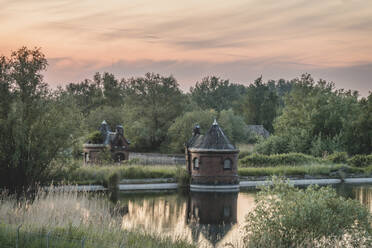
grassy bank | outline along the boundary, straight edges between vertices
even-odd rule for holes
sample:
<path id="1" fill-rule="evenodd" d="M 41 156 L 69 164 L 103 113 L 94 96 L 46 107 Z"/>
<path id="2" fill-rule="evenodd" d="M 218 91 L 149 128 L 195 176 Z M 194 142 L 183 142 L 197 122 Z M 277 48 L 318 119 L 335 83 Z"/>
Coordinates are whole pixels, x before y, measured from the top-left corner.
<path id="1" fill-rule="evenodd" d="M 111 164 L 91 166 L 83 166 L 81 161 L 69 161 L 69 162 L 57 164 L 51 172 L 49 179 L 55 183 L 88 184 L 97 184 L 107 186 L 111 183 L 125 179 L 140 179 L 163 178 L 174 178 L 182 185 L 188 185 L 189 177 L 184 166 L 168 165 L 135 165 L 128 163 L 120 165 L 113 165 Z M 334 177 L 345 177 L 349 174 L 357 174 L 369 177 L 372 173 L 372 165 L 362 167 L 358 167 L 344 163 L 335 163 L 328 159 L 315 158 L 311 156 L 300 154 L 286 154 L 269 156 L 256 154 L 256 155 L 247 156 L 243 159 L 239 160 L 238 172 L 239 176 L 270 176 L 274 175 L 295 176 L 295 175 L 302 176 L 306 175 L 317 176 L 328 176 L 332 173 Z"/>
<path id="2" fill-rule="evenodd" d="M 181 237 L 172 237 L 162 233 L 157 230 L 152 230 L 122 229 L 125 224 L 122 220 L 122 215 L 118 206 L 111 203 L 105 198 L 99 195 L 92 196 L 86 193 L 55 191 L 47 194 L 39 190 L 33 202 L 25 201 L 17 202 L 15 198 L 7 196 L 4 193 L 0 198 L 0 214 L 1 218 L 0 229 L 0 244 L 6 247 L 15 247 L 17 236 L 16 226 L 22 225 L 20 229 L 19 238 L 19 242 L 25 242 L 25 246 L 19 246 L 28 248 L 35 247 L 45 247 L 47 234 L 49 238 L 49 245 L 53 244 L 53 247 L 81 247 L 82 240 L 84 240 L 85 246 L 90 248 L 123 247 L 176 247 L 180 248 L 195 247 Z"/>
<path id="3" fill-rule="evenodd" d="M 333 165 L 313 164 L 315 165 L 299 166 L 286 166 L 264 167 L 261 168 L 257 167 L 251 167 L 239 168 L 238 171 L 239 176 L 265 176 L 280 175 L 287 176 L 300 175 L 298 176 L 310 175 L 314 176 L 317 175 L 328 176 L 330 173 L 338 171 L 338 170 L 348 168 L 344 165 Z"/>
<path id="4" fill-rule="evenodd" d="M 181 166 L 169 165 L 170 166 L 160 165 L 111 165 L 89 166 L 84 166 L 80 163 L 74 162 L 74 164 L 68 164 L 64 166 L 62 165 L 55 168 L 51 173 L 50 180 L 54 182 L 66 182 L 74 184 L 94 184 L 107 185 L 110 178 L 115 174 L 119 181 L 123 179 L 139 179 L 162 178 L 175 178 L 182 184 L 186 182 L 188 178 L 185 168 Z"/>

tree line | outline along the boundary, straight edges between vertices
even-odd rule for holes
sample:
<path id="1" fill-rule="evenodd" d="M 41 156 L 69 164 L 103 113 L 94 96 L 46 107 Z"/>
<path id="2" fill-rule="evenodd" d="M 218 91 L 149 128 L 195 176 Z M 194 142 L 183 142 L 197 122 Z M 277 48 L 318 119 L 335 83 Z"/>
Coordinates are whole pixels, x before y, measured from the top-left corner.
<path id="1" fill-rule="evenodd" d="M 182 153 L 184 144 L 191 135 L 193 126 L 198 123 L 204 133 L 209 127 L 215 117 L 234 143 L 258 143 L 256 147 L 257 152 L 267 154 L 298 152 L 320 156 L 338 151 L 345 151 L 351 155 L 371 153 L 372 143 L 372 94 L 365 98 L 360 98 L 357 91 L 336 89 L 334 83 L 321 80 L 315 82 L 309 73 L 291 80 L 271 80 L 264 82 L 260 77 L 247 86 L 214 76 L 205 77 L 186 93 L 181 90 L 175 77 L 149 73 L 141 77 L 119 79 L 109 73 L 96 73 L 93 78 L 74 83 L 52 90 L 43 79 L 42 73 L 47 67 L 47 61 L 40 49 L 29 49 L 24 47 L 12 53 L 10 57 L 0 56 L 0 186 L 22 181 L 27 186 L 47 176 L 47 168 L 51 161 L 59 157 L 80 156 L 82 143 L 86 141 L 87 135 L 98 128 L 102 120 L 106 120 L 113 130 L 117 124 L 124 124 L 125 135 L 130 142 L 132 150 L 141 151 Z M 249 124 L 262 125 L 273 134 L 265 140 L 255 136 L 248 127 Z"/>

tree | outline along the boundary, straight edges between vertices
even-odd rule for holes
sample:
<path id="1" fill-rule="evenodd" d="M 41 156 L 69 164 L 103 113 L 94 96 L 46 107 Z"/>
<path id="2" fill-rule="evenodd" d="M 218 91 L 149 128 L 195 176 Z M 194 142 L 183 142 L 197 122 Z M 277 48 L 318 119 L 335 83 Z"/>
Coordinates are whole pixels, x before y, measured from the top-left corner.
<path id="1" fill-rule="evenodd" d="M 210 109 L 214 109 L 219 112 L 225 110 L 232 108 L 235 102 L 239 101 L 239 100 L 246 90 L 245 86 L 236 84 L 231 84 L 228 80 L 224 80 L 214 76 L 203 78 L 201 82 L 197 82 L 195 86 L 190 88 L 190 91 L 192 100 L 196 102 L 201 109 L 206 110 Z"/>
<path id="2" fill-rule="evenodd" d="M 30 50 L 24 47 L 12 53 L 10 59 L 3 56 L 0 59 L 0 104 L 1 108 L 0 115 L 0 187 L 7 187 L 11 190 L 21 190 L 38 182 L 42 182 L 47 175 L 49 166 L 52 160 L 69 147 L 77 137 L 75 135 L 79 124 L 80 118 L 72 101 L 58 91 L 51 92 L 44 81 L 41 72 L 46 69 L 47 61 L 39 49 Z"/>
<path id="3" fill-rule="evenodd" d="M 68 95 L 72 96 L 74 100 L 79 107 L 84 116 L 88 116 L 90 112 L 98 107 L 104 103 L 103 93 L 100 84 L 91 81 L 86 79 L 82 82 L 77 84 L 71 83 L 66 86 L 66 91 Z"/>
<path id="4" fill-rule="evenodd" d="M 87 129 L 90 133 L 90 131 L 98 130 L 103 120 L 106 120 L 107 124 L 109 125 L 111 130 L 115 130 L 116 126 L 119 125 L 125 125 L 130 123 L 124 123 L 124 118 L 125 114 L 124 113 L 124 109 L 122 106 L 114 107 L 103 105 L 101 106 L 91 111 L 88 116 L 84 119 L 85 125 Z"/>
<path id="5" fill-rule="evenodd" d="M 226 135 L 227 135 L 231 142 L 236 143 L 244 143 L 246 144 L 255 139 L 255 137 L 253 133 L 248 129 L 248 127 L 244 121 L 243 117 L 235 114 L 233 110 L 229 109 L 231 110 L 225 110 L 221 111 L 220 116 L 219 114 L 218 122 L 222 128 Z"/>
<path id="6" fill-rule="evenodd" d="M 88 116 L 90 112 L 95 110 L 103 105 L 113 107 L 117 107 L 122 106 L 124 102 L 123 92 L 123 82 L 119 82 L 112 74 L 106 72 L 101 75 L 100 73 L 96 73 L 93 78 L 93 80 L 86 79 L 80 83 L 71 83 L 66 86 L 66 93 L 74 98 L 77 104 L 81 109 L 84 116 Z"/>
<path id="7" fill-rule="evenodd" d="M 334 84 L 320 79 L 316 84 L 310 74 L 304 74 L 301 79 L 297 79 L 290 94 L 285 99 L 285 106 L 280 116 L 275 121 L 275 134 L 281 136 L 285 136 L 290 143 L 290 151 L 297 152 L 311 153 L 316 156 L 321 156 L 323 152 L 344 151 L 346 148 L 345 144 L 346 142 L 345 131 L 348 130 L 359 111 L 358 106 L 357 94 L 349 91 L 337 90 L 334 89 Z"/>
<path id="8" fill-rule="evenodd" d="M 184 146 L 187 141 L 192 137 L 192 131 L 197 123 L 201 128 L 201 133 L 205 133 L 210 127 L 214 120 L 217 116 L 217 112 L 214 110 L 196 110 L 198 111 L 187 112 L 183 115 L 176 118 L 174 122 L 170 127 L 168 131 L 169 143 L 169 149 L 174 152 L 181 153 L 179 152 L 184 152 Z"/>
<path id="9" fill-rule="evenodd" d="M 232 110 L 224 110 L 218 114 L 215 110 L 211 109 L 212 110 L 195 110 L 197 111 L 186 112 L 183 116 L 179 116 L 170 127 L 168 131 L 169 149 L 174 152 L 184 152 L 184 145 L 192 136 L 192 131 L 197 123 L 201 128 L 201 132 L 202 134 L 206 133 L 211 126 L 215 118 L 216 118 L 220 126 L 231 142 L 235 143 L 239 142 L 244 143 L 248 141 L 252 134 L 249 131 L 241 116 L 236 116 Z"/>
<path id="10" fill-rule="evenodd" d="M 275 90 L 274 91 L 275 85 L 271 86 L 262 82 L 262 77 L 261 77 L 257 79 L 256 78 L 255 82 L 248 87 L 247 92 L 238 108 L 241 112 L 247 124 L 260 124 L 264 126 L 268 131 L 273 132 L 273 121 L 277 115 L 277 111 L 279 106 L 279 98 Z"/>
<path id="11" fill-rule="evenodd" d="M 359 110 L 356 115 L 355 119 L 348 119 L 350 125 L 348 127 L 345 131 L 346 140 L 346 144 L 347 150 L 349 154 L 372 154 L 372 91 L 369 95 L 367 98 L 362 98 L 358 103 L 358 108 Z"/>
<path id="12" fill-rule="evenodd" d="M 176 117 L 183 114 L 184 109 L 185 97 L 182 93 L 177 82 L 172 76 L 164 77 L 157 74 L 146 73 L 145 77 L 132 78 L 124 82 L 125 102 L 124 118 L 128 125 L 126 125 L 128 138 L 131 142 L 133 148 L 140 150 L 158 150 L 167 137 L 168 129 Z"/>

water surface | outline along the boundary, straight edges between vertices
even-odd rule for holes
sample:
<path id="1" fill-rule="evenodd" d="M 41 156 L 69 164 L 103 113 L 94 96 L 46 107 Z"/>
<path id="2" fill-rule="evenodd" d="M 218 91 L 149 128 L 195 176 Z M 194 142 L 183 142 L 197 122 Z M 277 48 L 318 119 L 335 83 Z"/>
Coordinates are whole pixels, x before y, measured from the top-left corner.
<path id="1" fill-rule="evenodd" d="M 139 228 L 143 230 L 169 235 L 175 237 L 180 236 L 192 242 L 198 243 L 208 247 L 218 247 L 228 242 L 235 244 L 241 242 L 241 234 L 246 214 L 254 208 L 254 202 L 256 191 L 242 191 L 238 193 L 208 193 L 186 192 L 148 193 L 119 193 L 118 201 L 122 208 L 123 222 L 123 226 L 127 228 Z M 356 199 L 367 207 L 372 213 L 372 184 L 366 185 L 359 185 L 341 184 L 334 187 L 339 194 L 348 198 Z"/>

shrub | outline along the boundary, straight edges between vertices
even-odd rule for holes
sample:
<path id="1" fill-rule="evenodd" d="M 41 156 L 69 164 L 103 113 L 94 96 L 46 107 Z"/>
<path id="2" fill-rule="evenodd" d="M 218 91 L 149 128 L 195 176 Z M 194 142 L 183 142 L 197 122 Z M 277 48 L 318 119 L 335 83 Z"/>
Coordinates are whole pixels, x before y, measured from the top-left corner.
<path id="1" fill-rule="evenodd" d="M 348 156 L 346 152 L 336 152 L 332 154 L 331 154 L 325 158 L 327 159 L 327 160 L 332 162 L 335 163 L 346 163 L 348 159 Z"/>
<path id="2" fill-rule="evenodd" d="M 263 167 L 283 165 L 302 165 L 308 163 L 321 163 L 322 161 L 321 159 L 313 157 L 312 156 L 299 153 L 290 153 L 286 154 L 266 155 L 258 154 L 254 154 L 246 157 L 240 160 L 240 165 L 243 167 Z"/>
<path id="3" fill-rule="evenodd" d="M 358 167 L 365 167 L 369 165 L 372 165 L 372 154 L 370 155 L 356 155 L 348 159 L 347 163 L 350 165 Z"/>
<path id="4" fill-rule="evenodd" d="M 175 176 L 177 181 L 179 185 L 179 186 L 184 187 L 188 186 L 190 183 L 190 176 L 188 172 L 185 168 L 178 167 L 176 170 L 176 172 Z"/>
<path id="5" fill-rule="evenodd" d="M 91 142 L 93 144 L 102 144 L 103 142 L 103 137 L 100 131 L 95 131 L 91 133 L 90 133 L 87 138 L 88 142 Z"/>
<path id="6" fill-rule="evenodd" d="M 247 151 L 242 151 L 244 152 L 239 152 L 238 158 L 241 159 L 252 154 L 251 152 Z"/>
<path id="7" fill-rule="evenodd" d="M 349 239 L 351 243 L 366 247 L 372 244 L 370 238 L 372 234 L 371 223 L 372 225 L 372 217 L 368 210 L 358 201 L 341 197 L 330 187 L 309 186 L 305 189 L 296 188 L 281 180 L 273 177 L 273 186 L 263 187 L 257 196 L 255 209 L 247 215 L 245 229 L 246 233 L 244 240 L 246 247 L 313 247 L 323 240 L 324 245 L 331 247 L 335 247 L 333 242 L 345 239 Z M 325 239 L 330 242 L 324 242 Z"/>
<path id="8" fill-rule="evenodd" d="M 286 166 L 264 167 L 262 168 L 254 167 L 238 168 L 238 176 L 264 176 L 283 175 L 287 176 L 294 175 L 298 176 L 309 175 L 324 175 L 329 176 L 331 172 L 335 172 L 341 169 L 345 169 L 345 165 L 325 165 L 321 165 L 301 166 Z"/>
<path id="9" fill-rule="evenodd" d="M 262 141 L 256 145 L 255 150 L 255 151 L 259 153 L 268 155 L 272 154 L 287 153 L 289 152 L 289 142 L 287 138 L 286 137 L 276 136 L 270 136 L 270 137 Z"/>
<path id="10" fill-rule="evenodd" d="M 107 147 L 105 148 L 99 152 L 98 151 L 97 158 L 97 162 L 103 164 L 109 164 L 113 162 L 112 154 L 110 150 Z"/>

